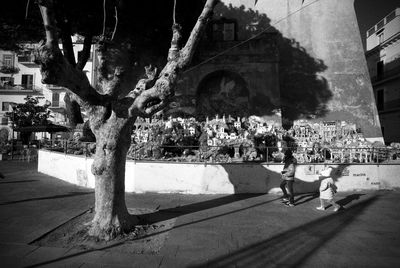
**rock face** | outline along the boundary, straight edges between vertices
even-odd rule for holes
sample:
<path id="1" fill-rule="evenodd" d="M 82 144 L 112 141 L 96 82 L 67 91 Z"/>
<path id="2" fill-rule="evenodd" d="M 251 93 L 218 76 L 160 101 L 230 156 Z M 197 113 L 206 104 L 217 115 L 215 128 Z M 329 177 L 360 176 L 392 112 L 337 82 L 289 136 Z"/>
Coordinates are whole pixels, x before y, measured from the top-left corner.
<path id="1" fill-rule="evenodd" d="M 254 6 L 254 0 L 223 0 L 226 5 L 232 4 L 232 8 L 237 8 L 244 4 L 243 13 L 250 8 L 259 12 L 259 14 L 267 16 L 268 20 L 264 20 L 264 25 L 257 25 L 261 28 L 266 26 L 265 21 L 271 25 L 270 30 L 274 29 L 280 34 L 279 45 L 279 82 L 283 124 L 290 124 L 293 120 L 305 118 L 314 118 L 319 121 L 324 120 L 344 120 L 350 122 L 357 122 L 366 137 L 382 140 L 382 135 L 371 83 L 368 72 L 360 35 L 354 8 L 354 0 L 305 0 L 303 4 L 301 0 L 276 0 L 260 1 Z M 237 18 L 239 25 L 241 20 L 242 16 Z"/>

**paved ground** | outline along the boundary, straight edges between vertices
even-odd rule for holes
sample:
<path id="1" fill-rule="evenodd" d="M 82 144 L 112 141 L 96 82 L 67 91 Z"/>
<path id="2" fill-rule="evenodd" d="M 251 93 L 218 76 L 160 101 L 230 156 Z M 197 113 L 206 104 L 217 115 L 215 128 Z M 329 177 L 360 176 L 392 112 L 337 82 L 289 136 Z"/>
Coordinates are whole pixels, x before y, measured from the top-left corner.
<path id="1" fill-rule="evenodd" d="M 167 194 L 128 194 L 126 199 L 129 208 L 157 209 L 153 216 L 161 220 L 169 220 L 174 222 L 173 229 L 156 235 L 163 236 L 163 244 L 159 252 L 137 254 L 117 253 L 105 248 L 90 251 L 29 245 L 30 242 L 91 207 L 94 201 L 93 190 L 72 185 L 51 177 L 36 172 L 36 165 L 31 163 L 10 161 L 0 161 L 0 171 L 6 178 L 0 180 L 0 267 L 276 267 L 400 267 L 400 215 L 398 205 L 400 201 L 400 192 L 396 191 L 340 193 L 337 198 L 347 209 L 334 213 L 332 209 L 322 212 L 315 209 L 318 204 L 318 199 L 311 195 L 301 195 L 296 197 L 298 206 L 291 208 L 283 206 L 275 195 L 192 195 Z"/>

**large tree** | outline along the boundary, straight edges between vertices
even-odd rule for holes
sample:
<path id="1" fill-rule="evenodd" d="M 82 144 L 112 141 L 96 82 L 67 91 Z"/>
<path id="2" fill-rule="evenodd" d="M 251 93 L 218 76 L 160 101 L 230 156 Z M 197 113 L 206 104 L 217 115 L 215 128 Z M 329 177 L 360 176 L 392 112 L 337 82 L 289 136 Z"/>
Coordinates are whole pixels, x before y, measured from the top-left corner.
<path id="1" fill-rule="evenodd" d="M 180 24 L 172 24 L 172 33 L 166 33 L 165 21 L 158 22 L 157 13 L 167 11 L 161 7 L 165 1 L 88 1 L 93 5 L 75 1 L 37 0 L 44 25 L 46 40 L 38 51 L 36 61 L 41 67 L 43 82 L 68 88 L 74 94 L 74 98 L 87 112 L 91 129 L 96 137 L 96 151 L 91 171 L 95 176 L 95 215 L 89 231 L 90 235 L 103 239 L 110 239 L 123 232 L 129 232 L 138 222 L 137 217 L 129 214 L 125 202 L 125 167 L 126 155 L 131 142 L 132 127 L 137 117 L 149 117 L 165 107 L 174 93 L 174 88 L 180 75 L 189 65 L 202 34 L 218 0 L 195 1 L 202 4 L 202 9 L 193 25 Z M 91 85 L 82 69 L 89 56 L 89 48 L 94 39 L 98 41 L 98 79 L 95 86 Z M 169 49 L 166 45 L 164 66 L 160 69 L 154 66 L 164 62 L 153 56 L 151 51 L 139 50 L 149 44 L 148 48 L 163 48 L 159 44 L 155 46 L 150 44 L 164 39 L 165 34 L 170 35 Z M 71 41 L 71 35 L 74 31 L 84 36 L 84 49 L 76 62 L 73 56 Z M 150 59 L 154 59 L 155 64 L 147 66 L 142 77 L 139 68 Z M 94 29 L 98 29 L 99 17 L 102 18 L 100 35 L 96 39 Z M 181 46 L 182 28 L 188 32 L 185 44 Z M 79 9 L 78 15 L 85 11 L 87 15 L 78 19 L 73 11 Z M 157 28 L 149 30 L 149 25 L 159 24 Z M 185 19 L 190 19 L 187 14 L 182 13 Z M 62 52 L 59 48 L 60 40 L 63 46 Z M 163 54 L 155 50 L 154 56 Z M 107 23 L 107 13 L 111 23 Z M 126 11 L 133 11 L 129 15 Z M 131 19 L 136 16 L 136 20 Z"/>

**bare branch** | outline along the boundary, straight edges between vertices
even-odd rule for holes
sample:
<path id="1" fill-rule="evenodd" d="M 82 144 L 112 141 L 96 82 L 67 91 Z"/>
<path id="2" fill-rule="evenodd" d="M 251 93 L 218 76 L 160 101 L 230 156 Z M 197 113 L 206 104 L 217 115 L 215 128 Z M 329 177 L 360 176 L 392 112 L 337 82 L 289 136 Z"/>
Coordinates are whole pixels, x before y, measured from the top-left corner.
<path id="1" fill-rule="evenodd" d="M 152 65 L 148 65 L 150 66 L 145 66 L 145 68 L 146 78 L 140 79 L 136 85 L 135 89 L 131 91 L 128 95 L 128 97 L 130 97 L 134 99 L 142 93 L 143 91 L 153 87 L 154 84 L 156 80 L 158 72 L 158 71 L 157 67 L 153 68 Z"/>
<path id="2" fill-rule="evenodd" d="M 142 80 L 139 81 L 135 89 L 127 97 L 133 99 L 133 102 L 129 110 L 130 116 L 139 115 L 145 117 L 151 116 L 152 115 L 166 106 L 169 102 L 174 93 L 174 89 L 176 85 L 179 73 L 190 63 L 202 33 L 205 29 L 212 15 L 213 10 L 218 1 L 219 0 L 207 0 L 202 12 L 199 17 L 184 48 L 179 51 L 180 26 L 175 23 L 172 28 L 173 34 L 171 41 L 171 45 L 168 56 L 168 61 L 151 88 L 141 86 Z"/>
<path id="3" fill-rule="evenodd" d="M 62 23 L 61 24 L 61 38 L 64 56 L 71 65 L 75 67 L 76 65 L 76 61 L 73 49 L 70 27 L 69 22 L 64 22 Z"/>
<path id="4" fill-rule="evenodd" d="M 66 111 L 67 119 L 68 117 L 70 127 L 76 127 L 76 125 L 84 122 L 81 113 L 80 105 L 79 105 L 78 100 L 76 100 L 76 95 L 67 91 L 64 97 L 64 101 L 67 108 Z"/>
<path id="5" fill-rule="evenodd" d="M 113 40 L 117 29 L 118 23 L 118 11 L 116 5 L 115 8 L 115 24 L 111 39 L 112 40 Z"/>
<path id="6" fill-rule="evenodd" d="M 211 18 L 213 13 L 214 8 L 219 1 L 220 0 L 207 0 L 202 12 L 199 17 L 194 27 L 191 32 L 190 36 L 187 41 L 184 47 L 181 51 L 180 56 L 179 64 L 180 68 L 185 68 L 190 62 L 192 58 L 202 33 L 205 29 L 208 22 Z"/>
<path id="7" fill-rule="evenodd" d="M 76 66 L 76 61 L 74 53 L 71 35 L 72 31 L 71 30 L 71 24 L 66 14 L 66 10 L 63 1 L 53 1 L 55 18 L 57 24 L 60 29 L 59 33 L 61 38 L 62 45 L 62 49 L 64 56 L 66 59 L 72 66 Z"/>
<path id="8" fill-rule="evenodd" d="M 28 14 L 29 10 L 30 0 L 27 1 L 25 16 L 25 20 L 26 19 L 28 18 Z"/>
<path id="9" fill-rule="evenodd" d="M 173 96 L 177 78 L 178 66 L 176 61 L 169 61 L 161 72 L 156 81 L 152 80 L 153 86 L 149 88 L 144 87 L 139 83 L 143 83 L 143 79 L 139 81 L 137 85 L 135 90 L 129 94 L 129 97 L 134 97 L 134 101 L 131 106 L 130 111 L 130 115 L 137 114 L 144 117 L 147 117 L 152 115 L 163 108 L 169 103 L 169 99 Z"/>
<path id="10" fill-rule="evenodd" d="M 179 24 L 175 23 L 174 23 L 172 27 L 173 36 L 172 34 L 172 36 L 170 48 L 168 54 L 168 61 L 172 60 L 176 60 L 179 56 L 180 50 L 180 42 L 181 36 L 182 38 L 181 31 L 182 27 Z"/>
<path id="11" fill-rule="evenodd" d="M 90 57 L 92 42 L 92 36 L 93 35 L 89 34 L 86 36 L 85 37 L 83 45 L 83 49 L 81 51 L 79 59 L 78 57 L 78 62 L 76 66 L 77 69 L 82 71 Z"/>
<path id="12" fill-rule="evenodd" d="M 102 36 L 104 39 L 105 35 L 106 21 L 106 0 L 103 0 L 103 29 Z"/>
<path id="13" fill-rule="evenodd" d="M 174 0 L 173 13 L 173 23 L 174 25 L 177 24 L 176 21 L 176 0 Z"/>
<path id="14" fill-rule="evenodd" d="M 58 43 L 59 37 L 58 37 L 56 25 L 55 20 L 55 16 L 54 12 L 49 12 L 49 9 L 53 10 L 54 9 L 54 5 L 52 0 L 39 0 L 38 2 L 45 30 L 46 36 L 46 45 L 49 47 L 54 47 L 54 49 L 60 51 L 58 47 Z"/>
<path id="15" fill-rule="evenodd" d="M 85 102 L 89 104 L 98 105 L 104 105 L 109 101 L 109 97 L 98 93 L 90 84 L 89 81 L 84 72 L 75 68 L 68 62 L 62 54 L 58 44 L 59 37 L 58 37 L 54 12 L 54 4 L 53 0 L 40 0 L 38 1 L 46 33 L 46 43 L 39 48 L 37 55 L 36 62 L 41 65 L 42 81 L 46 84 L 52 84 L 68 88 Z"/>

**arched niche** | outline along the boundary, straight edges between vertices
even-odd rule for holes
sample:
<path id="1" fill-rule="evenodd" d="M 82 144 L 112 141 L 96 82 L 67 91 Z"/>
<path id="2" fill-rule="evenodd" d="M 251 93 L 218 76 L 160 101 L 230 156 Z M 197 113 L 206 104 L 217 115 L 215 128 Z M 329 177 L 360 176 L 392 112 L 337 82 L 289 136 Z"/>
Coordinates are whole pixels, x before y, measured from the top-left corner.
<path id="1" fill-rule="evenodd" d="M 245 80 L 237 73 L 225 70 L 219 70 L 206 75 L 199 84 L 196 94 L 196 116 L 201 117 L 220 115 L 243 116 L 249 116 L 249 91 Z"/>

